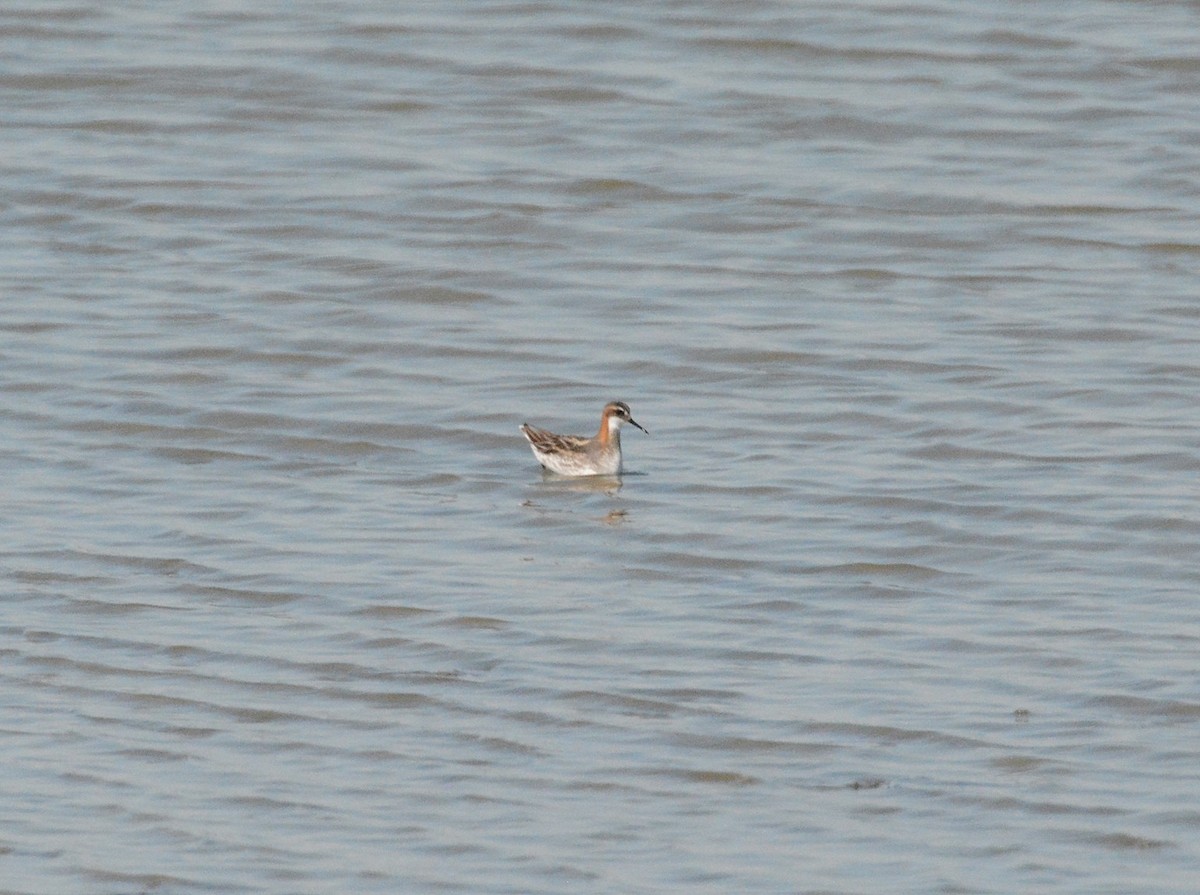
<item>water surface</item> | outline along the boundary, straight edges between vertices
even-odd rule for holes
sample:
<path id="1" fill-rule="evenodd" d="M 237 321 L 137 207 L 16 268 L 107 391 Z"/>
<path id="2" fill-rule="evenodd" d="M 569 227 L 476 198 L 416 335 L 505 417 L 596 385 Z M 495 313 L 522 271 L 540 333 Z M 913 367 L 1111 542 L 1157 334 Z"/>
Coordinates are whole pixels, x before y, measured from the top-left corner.
<path id="1" fill-rule="evenodd" d="M 1193 893 L 1199 867 L 1197 394 L 1200 389 L 1196 8 L 1184 3 L 762 3 L 293 4 L 253 10 L 218 4 L 29 4 L 4 10 L 0 369 L 3 545 L 0 549 L 0 890 L 6 893 L 683 892 Z M 516 429 L 521 422 L 588 434 L 611 399 L 626 400 L 653 435 L 625 431 L 626 475 L 619 483 L 544 479 Z"/>

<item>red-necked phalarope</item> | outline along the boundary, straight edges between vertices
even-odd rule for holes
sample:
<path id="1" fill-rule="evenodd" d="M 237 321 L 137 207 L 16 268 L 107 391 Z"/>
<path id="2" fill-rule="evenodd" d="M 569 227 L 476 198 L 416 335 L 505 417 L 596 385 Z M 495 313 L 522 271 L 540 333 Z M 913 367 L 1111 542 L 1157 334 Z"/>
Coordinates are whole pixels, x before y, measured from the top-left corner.
<path id="1" fill-rule="evenodd" d="M 622 467 L 620 428 L 625 421 L 649 434 L 645 429 L 632 418 L 630 409 L 626 403 L 617 401 L 607 404 L 603 410 L 599 432 L 593 437 L 556 434 L 525 424 L 519 428 L 530 444 L 535 457 L 544 468 L 564 476 L 619 475 Z"/>

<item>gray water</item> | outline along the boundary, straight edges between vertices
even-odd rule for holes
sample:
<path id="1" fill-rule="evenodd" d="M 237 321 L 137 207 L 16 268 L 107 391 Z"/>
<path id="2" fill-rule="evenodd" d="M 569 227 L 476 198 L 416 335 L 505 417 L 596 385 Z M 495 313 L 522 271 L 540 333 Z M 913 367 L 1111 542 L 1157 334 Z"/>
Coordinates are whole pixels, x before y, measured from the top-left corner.
<path id="1" fill-rule="evenodd" d="M 1200 424 L 1200 56 L 1200 10 L 1187 2 L 863 2 L 94 3 L 9 4 L 1 13 L 0 334 L 0 891 L 7 893 L 1189 893 L 1200 875 Z M 545 479 L 516 429 L 521 422 L 588 435 L 608 400 L 625 399 L 650 436 L 627 428 L 622 481 Z"/>

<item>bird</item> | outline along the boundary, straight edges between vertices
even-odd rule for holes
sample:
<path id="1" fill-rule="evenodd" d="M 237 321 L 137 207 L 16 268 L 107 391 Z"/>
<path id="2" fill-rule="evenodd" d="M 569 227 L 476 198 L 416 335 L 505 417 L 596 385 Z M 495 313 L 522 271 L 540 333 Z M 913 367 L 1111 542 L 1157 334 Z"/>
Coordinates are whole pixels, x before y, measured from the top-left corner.
<path id="1" fill-rule="evenodd" d="M 649 435 L 648 431 L 633 419 L 628 404 L 615 400 L 604 406 L 598 433 L 592 437 L 555 434 L 525 423 L 520 426 L 520 430 L 530 444 L 533 454 L 543 468 L 563 476 L 620 475 L 622 468 L 620 429 L 624 423 L 629 423 Z"/>

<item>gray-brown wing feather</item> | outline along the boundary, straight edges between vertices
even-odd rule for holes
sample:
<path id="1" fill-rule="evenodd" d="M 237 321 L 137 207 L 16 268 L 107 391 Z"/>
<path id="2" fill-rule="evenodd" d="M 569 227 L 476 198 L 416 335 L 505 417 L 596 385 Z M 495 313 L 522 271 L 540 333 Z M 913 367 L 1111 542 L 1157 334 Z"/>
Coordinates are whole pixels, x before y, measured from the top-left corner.
<path id="1" fill-rule="evenodd" d="M 570 435 L 560 435 L 525 424 L 520 429 L 530 443 L 540 452 L 548 454 L 570 453 L 576 450 L 589 439 L 582 436 Z"/>

